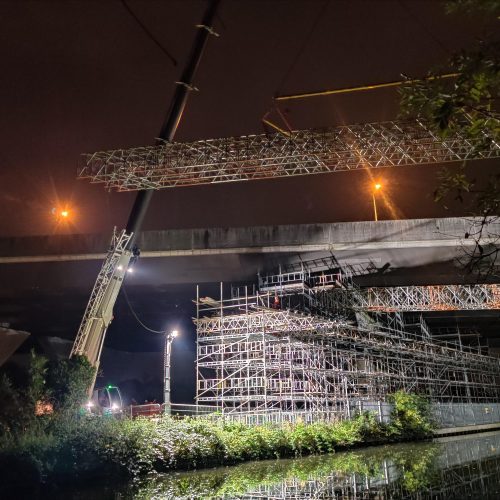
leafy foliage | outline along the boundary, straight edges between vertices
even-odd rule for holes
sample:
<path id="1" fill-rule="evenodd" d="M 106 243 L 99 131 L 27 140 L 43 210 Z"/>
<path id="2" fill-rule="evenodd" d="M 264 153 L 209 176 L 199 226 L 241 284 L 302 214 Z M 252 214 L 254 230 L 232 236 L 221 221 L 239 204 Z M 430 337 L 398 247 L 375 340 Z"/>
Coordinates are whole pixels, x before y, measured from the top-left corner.
<path id="1" fill-rule="evenodd" d="M 21 406 L 20 396 L 9 379 L 4 373 L 0 377 L 0 436 L 3 437 L 10 435 L 18 431 L 21 423 L 19 417 L 19 409 Z"/>
<path id="2" fill-rule="evenodd" d="M 470 139 L 479 151 L 500 142 L 500 113 L 499 107 L 500 85 L 500 43 L 497 37 L 487 36 L 475 47 L 465 49 L 455 55 L 442 67 L 430 72 L 426 78 L 420 81 L 411 80 L 401 90 L 401 113 L 403 117 L 414 117 L 423 118 L 440 136 L 446 136 L 453 132 L 458 131 L 466 138 Z M 442 169 L 438 176 L 438 187 L 434 193 L 436 202 L 444 202 L 448 195 L 453 194 L 456 200 L 462 201 L 467 193 L 472 205 L 471 215 L 482 217 L 483 223 L 479 232 L 473 226 L 464 237 L 474 233 L 478 235 L 472 252 L 464 247 L 464 256 L 458 260 L 468 272 L 474 272 L 481 280 L 496 273 L 495 268 L 500 249 L 500 236 L 494 246 L 484 251 L 482 241 L 484 225 L 489 223 L 489 216 L 498 216 L 500 207 L 500 174 L 490 175 L 486 183 L 480 183 L 466 174 L 465 164 L 459 169 Z M 459 14 L 483 13 L 496 16 L 500 21 L 500 0 L 449 0 L 447 6 L 449 12 Z M 452 79 L 439 76 L 451 72 L 457 76 Z"/>
<path id="3" fill-rule="evenodd" d="M 28 406 L 27 410 L 33 415 L 35 415 L 35 408 L 38 401 L 44 400 L 47 396 L 46 377 L 48 369 L 47 367 L 48 359 L 42 356 L 38 356 L 33 349 L 30 352 L 30 357 L 29 378 L 28 385 L 26 389 L 26 398 Z"/>
<path id="4" fill-rule="evenodd" d="M 85 356 L 74 356 L 69 359 L 59 360 L 51 363 L 47 378 L 47 384 L 50 389 L 55 411 L 65 411 L 74 412 L 78 410 L 88 397 L 88 390 L 93 381 L 95 373 L 95 369 Z"/>
<path id="5" fill-rule="evenodd" d="M 425 398 L 415 394 L 410 394 L 403 391 L 398 391 L 390 396 L 390 401 L 394 404 L 389 432 L 400 438 L 411 440 L 414 439 L 423 439 L 431 436 L 433 428 L 432 421 L 430 417 L 430 407 L 429 402 Z"/>
<path id="6" fill-rule="evenodd" d="M 181 468 L 192 468 L 235 463 L 242 461 L 303 456 L 311 454 L 322 454 L 367 443 L 377 443 L 406 439 L 426 438 L 432 429 L 428 420 L 428 405 L 421 397 L 398 392 L 394 397 L 394 417 L 390 425 L 380 423 L 374 414 L 364 412 L 347 421 L 250 426 L 221 420 L 195 419 L 188 418 L 181 420 L 165 417 L 156 422 L 148 419 L 127 419 L 119 420 L 109 417 L 92 417 L 65 412 L 59 413 L 42 428 L 36 426 L 27 430 L 14 441 L 0 443 L 0 459 L 10 457 L 25 465 L 27 459 L 38 477 L 45 481 L 61 478 L 80 478 L 113 473 L 136 477 L 151 473 Z"/>
<path id="7" fill-rule="evenodd" d="M 32 349 L 30 356 L 30 364 L 27 378 L 19 380 L 15 385 L 5 373 L 0 375 L 0 436 L 5 440 L 20 440 L 23 434 L 32 435 L 38 432 L 42 433 L 53 424 L 51 420 L 59 421 L 67 413 L 69 418 L 75 416 L 88 396 L 88 389 L 93 379 L 95 370 L 85 357 L 76 356 L 71 359 L 58 360 L 49 362 L 45 357 L 37 355 Z M 37 415 L 37 410 L 40 406 L 48 403 L 52 404 L 55 411 L 53 415 Z"/>
<path id="8" fill-rule="evenodd" d="M 500 87 L 500 44 L 496 42 L 484 43 L 475 50 L 463 51 L 453 57 L 448 63 L 450 70 L 445 72 L 458 74 L 455 79 L 443 78 L 439 76 L 443 71 L 428 74 L 428 78 L 404 86 L 401 91 L 401 103 L 402 115 L 423 118 L 434 127 L 437 132 L 445 136 L 456 130 L 462 131 L 469 137 L 478 141 L 480 147 L 485 147 L 500 138 L 500 116 L 496 108 Z"/>
<path id="9" fill-rule="evenodd" d="M 498 16 L 500 16 L 500 0 L 448 0 L 447 6 L 448 12 L 454 12 L 463 11 L 473 13 L 481 11 Z"/>
<path id="10" fill-rule="evenodd" d="M 407 116 L 424 118 L 439 134 L 446 135 L 455 130 L 459 130 L 472 139 L 479 139 L 483 146 L 489 145 L 492 141 L 498 141 L 500 134 L 500 116 L 498 112 L 498 98 L 500 94 L 500 44 L 497 39 L 483 39 L 477 47 L 462 50 L 451 57 L 444 66 L 428 73 L 427 77 L 422 80 L 412 80 L 401 89 L 401 114 Z M 457 13 L 485 11 L 500 16 L 500 0 L 449 0 L 448 11 Z M 449 73 L 457 75 L 452 79 L 440 76 Z"/>

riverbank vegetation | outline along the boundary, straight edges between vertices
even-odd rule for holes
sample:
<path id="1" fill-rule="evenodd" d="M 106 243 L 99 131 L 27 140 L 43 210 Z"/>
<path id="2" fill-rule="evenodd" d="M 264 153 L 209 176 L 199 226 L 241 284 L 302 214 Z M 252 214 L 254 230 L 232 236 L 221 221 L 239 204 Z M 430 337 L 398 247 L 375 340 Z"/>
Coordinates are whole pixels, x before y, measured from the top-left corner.
<path id="1" fill-rule="evenodd" d="M 246 425 L 225 420 L 221 417 L 178 419 L 166 417 L 159 420 L 135 419 L 90 416 L 81 412 L 80 408 L 86 397 L 85 384 L 94 375 L 85 360 L 64 361 L 62 366 L 50 368 L 34 356 L 29 380 L 25 390 L 18 390 L 4 377 L 0 389 L 7 400 L 0 418 L 0 466 L 3 471 L 10 470 L 3 485 L 17 489 L 46 482 L 84 479 L 101 476 L 119 475 L 136 477 L 150 473 L 179 469 L 208 467 L 220 464 L 234 464 L 243 461 L 291 457 L 328 453 L 361 445 L 421 439 L 431 436 L 432 429 L 426 400 L 418 396 L 399 392 L 392 395 L 393 409 L 391 423 L 381 423 L 375 414 L 366 412 L 344 421 L 271 425 Z M 54 412 L 36 415 L 39 401 L 48 401 L 49 393 Z M 26 402 L 28 413 L 16 421 L 13 409 L 16 402 Z M 18 413 L 27 413 L 19 407 Z"/>

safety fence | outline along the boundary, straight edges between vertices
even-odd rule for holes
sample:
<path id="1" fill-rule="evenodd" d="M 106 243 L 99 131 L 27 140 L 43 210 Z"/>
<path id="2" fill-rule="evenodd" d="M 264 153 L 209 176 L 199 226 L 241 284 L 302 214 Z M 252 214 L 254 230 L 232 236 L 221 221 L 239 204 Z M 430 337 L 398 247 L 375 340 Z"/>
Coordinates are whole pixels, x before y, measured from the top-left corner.
<path id="1" fill-rule="evenodd" d="M 321 413 L 275 411 L 224 411 L 216 406 L 208 405 L 173 404 L 168 405 L 155 403 L 129 406 L 127 414 L 132 418 L 140 417 L 157 418 L 165 414 L 178 418 L 194 417 L 243 423 L 249 425 L 292 423 L 311 423 L 321 421 L 338 421 L 348 419 L 357 414 L 364 412 L 372 412 L 380 422 L 390 423 L 393 406 L 389 403 L 378 401 L 357 401 L 350 404 L 347 408 Z M 500 424 L 500 403 L 474 404 L 448 403 L 431 403 L 431 415 L 438 429 L 445 429 Z"/>
<path id="2" fill-rule="evenodd" d="M 487 403 L 483 404 L 475 403 L 434 403 L 431 407 L 432 414 L 439 428 L 443 429 L 476 426 L 491 424 L 500 424 L 500 403 Z"/>

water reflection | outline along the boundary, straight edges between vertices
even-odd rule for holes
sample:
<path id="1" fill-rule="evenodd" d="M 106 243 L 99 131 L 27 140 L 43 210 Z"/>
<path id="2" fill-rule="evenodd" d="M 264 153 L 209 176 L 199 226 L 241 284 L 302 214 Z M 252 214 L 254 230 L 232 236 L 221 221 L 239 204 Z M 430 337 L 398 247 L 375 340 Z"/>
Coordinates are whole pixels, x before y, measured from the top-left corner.
<path id="1" fill-rule="evenodd" d="M 500 498 L 500 432 L 446 439 L 430 443 L 400 444 L 300 459 L 248 463 L 238 466 L 191 472 L 173 473 L 146 480 L 118 494 L 115 498 L 157 499 L 162 498 L 189 499 L 197 498 L 282 499 L 314 498 L 321 499 L 391 499 L 398 498 L 421 499 L 427 498 L 438 499 L 467 498 L 481 499 Z"/>

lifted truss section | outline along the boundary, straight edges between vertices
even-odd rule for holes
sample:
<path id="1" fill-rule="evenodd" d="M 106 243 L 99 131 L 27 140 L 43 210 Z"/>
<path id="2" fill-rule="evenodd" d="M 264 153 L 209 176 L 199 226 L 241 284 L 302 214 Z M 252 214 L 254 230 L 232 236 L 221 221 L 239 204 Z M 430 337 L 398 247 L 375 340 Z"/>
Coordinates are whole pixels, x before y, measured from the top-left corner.
<path id="1" fill-rule="evenodd" d="M 500 309 L 500 285 L 494 284 L 478 284 L 474 285 L 444 285 L 422 286 L 384 287 L 358 288 L 354 294 L 349 290 L 336 290 L 332 292 L 337 302 L 355 310 L 394 312 L 392 311 L 437 311 L 470 310 Z"/>
<path id="2" fill-rule="evenodd" d="M 378 324 L 362 327 L 339 320 L 275 309 L 269 306 L 269 294 L 216 301 L 210 298 L 197 299 L 197 403 L 217 406 L 222 412 L 235 415 L 242 413 L 260 415 L 267 419 L 292 420 L 300 416 L 307 421 L 350 415 L 350 410 L 361 404 L 374 405 L 386 399 L 387 395 L 399 389 L 426 394 L 431 400 L 445 402 L 491 402 L 500 399 L 500 364 L 497 358 L 485 356 L 473 347 L 452 347 L 429 339 L 427 335 L 415 334 L 383 327 Z"/>
<path id="3" fill-rule="evenodd" d="M 387 122 L 344 126 L 318 131 L 313 130 L 295 131 L 288 134 L 257 135 L 197 141 L 190 143 L 164 143 L 158 146 L 100 152 L 83 156 L 83 166 L 79 173 L 79 178 L 87 178 L 96 183 L 104 183 L 106 187 L 125 191 L 145 189 L 159 189 L 172 187 L 285 177 L 360 169 L 451 162 L 474 158 L 481 159 L 500 157 L 500 147 L 493 140 L 487 149 L 477 147 L 482 138 L 475 140 L 456 132 L 445 138 L 438 137 L 419 121 L 407 122 Z"/>

